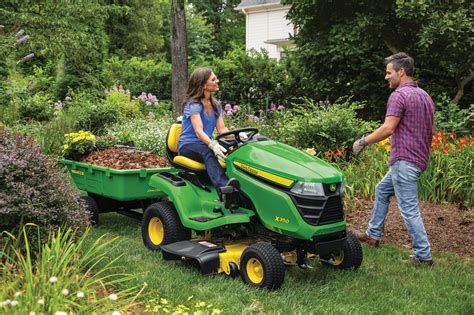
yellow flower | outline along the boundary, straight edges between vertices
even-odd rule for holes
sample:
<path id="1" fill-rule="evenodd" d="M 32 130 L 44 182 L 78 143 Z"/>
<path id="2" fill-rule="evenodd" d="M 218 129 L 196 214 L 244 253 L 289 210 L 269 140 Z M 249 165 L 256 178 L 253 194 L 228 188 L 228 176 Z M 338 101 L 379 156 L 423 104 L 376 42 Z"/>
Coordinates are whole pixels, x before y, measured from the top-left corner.
<path id="1" fill-rule="evenodd" d="M 206 303 L 202 301 L 198 302 L 195 304 L 195 307 L 202 307 L 206 306 Z"/>
<path id="2" fill-rule="evenodd" d="M 216 315 L 221 314 L 222 311 L 219 309 L 213 309 L 212 314 L 212 315 Z"/>
<path id="3" fill-rule="evenodd" d="M 69 147 L 69 145 L 68 144 L 64 144 L 64 146 L 63 146 L 66 151 Z"/>
<path id="4" fill-rule="evenodd" d="M 167 305 L 168 303 L 168 301 L 166 299 L 162 298 L 160 300 L 161 305 L 162 304 Z"/>
<path id="5" fill-rule="evenodd" d="M 384 147 L 386 152 L 389 153 L 390 153 L 391 146 L 389 145 L 391 144 L 386 144 L 388 145 L 384 145 L 386 146 Z"/>
<path id="6" fill-rule="evenodd" d="M 81 140 L 81 138 L 80 137 L 76 137 L 72 139 L 73 144 L 75 142 L 77 142 Z"/>
<path id="7" fill-rule="evenodd" d="M 376 144 L 379 147 L 385 147 L 386 145 L 390 145 L 390 143 L 389 138 L 387 138 L 381 141 Z"/>
<path id="8" fill-rule="evenodd" d="M 92 135 L 88 135 L 87 137 L 86 135 L 86 140 L 88 140 L 93 141 L 95 138 L 96 137 Z"/>

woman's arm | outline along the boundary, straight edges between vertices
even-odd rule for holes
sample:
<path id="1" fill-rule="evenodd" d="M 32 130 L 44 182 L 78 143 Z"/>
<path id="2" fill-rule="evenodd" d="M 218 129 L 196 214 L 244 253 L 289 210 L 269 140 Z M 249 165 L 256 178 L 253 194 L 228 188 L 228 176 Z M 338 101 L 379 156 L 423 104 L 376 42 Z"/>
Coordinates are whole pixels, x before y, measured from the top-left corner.
<path id="1" fill-rule="evenodd" d="M 203 126 L 202 121 L 199 114 L 195 114 L 190 116 L 190 119 L 194 130 L 197 136 L 201 141 L 202 142 L 208 146 L 211 141 L 211 140 L 203 130 Z"/>
<path id="2" fill-rule="evenodd" d="M 217 120 L 216 124 L 216 128 L 218 132 L 218 134 L 221 134 L 229 131 L 227 127 L 225 125 L 222 115 L 220 115 Z"/>

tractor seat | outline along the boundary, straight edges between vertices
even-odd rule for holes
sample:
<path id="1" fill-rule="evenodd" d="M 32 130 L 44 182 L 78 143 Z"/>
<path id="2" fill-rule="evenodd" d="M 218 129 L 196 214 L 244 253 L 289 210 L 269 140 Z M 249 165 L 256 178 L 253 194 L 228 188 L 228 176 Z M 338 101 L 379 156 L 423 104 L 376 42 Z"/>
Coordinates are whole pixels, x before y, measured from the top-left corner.
<path id="1" fill-rule="evenodd" d="M 196 171 L 202 171 L 206 170 L 204 163 L 198 162 L 187 157 L 178 155 L 178 143 L 180 136 L 182 128 L 182 123 L 175 123 L 169 129 L 166 143 L 167 145 L 167 154 L 168 158 L 173 165 L 183 167 L 181 168 L 190 169 Z M 224 168 L 226 168 L 225 162 L 218 160 L 219 164 Z"/>

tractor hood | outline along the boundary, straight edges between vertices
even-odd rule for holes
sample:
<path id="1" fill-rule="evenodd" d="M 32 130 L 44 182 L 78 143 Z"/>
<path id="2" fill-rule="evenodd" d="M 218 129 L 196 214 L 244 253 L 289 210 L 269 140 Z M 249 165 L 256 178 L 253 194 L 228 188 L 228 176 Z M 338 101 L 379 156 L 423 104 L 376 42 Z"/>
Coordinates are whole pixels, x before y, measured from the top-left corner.
<path id="1" fill-rule="evenodd" d="M 330 183 L 340 182 L 344 179 L 342 173 L 328 163 L 316 157 L 288 145 L 271 140 L 248 143 L 228 156 L 227 164 L 232 163 L 234 167 L 255 174 L 260 171 L 269 176 L 274 175 L 295 181 Z"/>

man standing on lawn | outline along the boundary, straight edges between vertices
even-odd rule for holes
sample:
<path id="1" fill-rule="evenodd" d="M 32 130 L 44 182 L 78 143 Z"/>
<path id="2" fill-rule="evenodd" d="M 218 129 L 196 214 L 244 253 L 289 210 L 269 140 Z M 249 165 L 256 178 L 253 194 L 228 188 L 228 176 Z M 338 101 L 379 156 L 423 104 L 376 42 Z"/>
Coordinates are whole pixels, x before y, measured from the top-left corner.
<path id="1" fill-rule="evenodd" d="M 390 170 L 376 186 L 375 200 L 370 221 L 366 233 L 354 232 L 359 240 L 373 246 L 378 246 L 383 231 L 385 219 L 388 212 L 391 196 L 395 195 L 412 243 L 414 253 L 407 262 L 417 265 L 426 265 L 431 266 L 433 262 L 428 239 L 421 216 L 418 201 L 418 178 L 426 168 L 429 160 L 432 137 L 434 129 L 434 105 L 432 99 L 423 89 L 419 88 L 413 78 L 414 68 L 414 60 L 405 53 L 401 52 L 386 58 L 386 78 L 390 88 L 395 89 L 391 94 L 387 103 L 387 111 L 383 125 L 369 135 L 354 142 L 353 151 L 356 156 L 368 145 L 379 142 L 391 136 Z"/>

